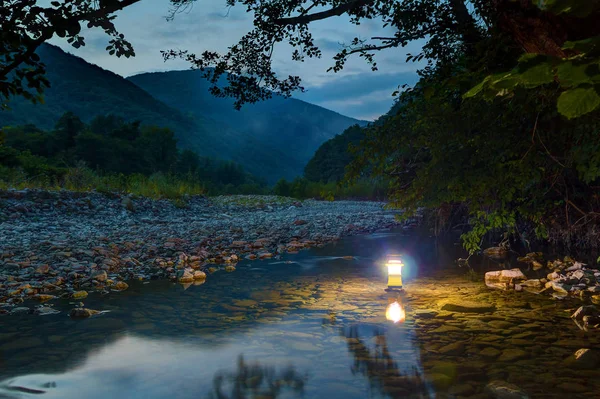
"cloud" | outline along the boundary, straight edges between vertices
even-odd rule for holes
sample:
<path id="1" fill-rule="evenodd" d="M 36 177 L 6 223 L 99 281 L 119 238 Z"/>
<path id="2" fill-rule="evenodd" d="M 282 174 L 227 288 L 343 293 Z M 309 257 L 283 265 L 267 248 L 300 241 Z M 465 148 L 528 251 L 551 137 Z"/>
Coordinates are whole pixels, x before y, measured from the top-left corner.
<path id="1" fill-rule="evenodd" d="M 362 73 L 331 79 L 327 83 L 317 87 L 307 88 L 306 92 L 295 95 L 296 98 L 322 106 L 345 115 L 350 115 L 356 118 L 368 120 L 373 120 L 387 112 L 394 102 L 393 92 L 400 86 L 404 84 L 412 85 L 416 84 L 417 76 L 411 72 L 394 73 L 384 74 L 380 72 L 364 72 Z"/>

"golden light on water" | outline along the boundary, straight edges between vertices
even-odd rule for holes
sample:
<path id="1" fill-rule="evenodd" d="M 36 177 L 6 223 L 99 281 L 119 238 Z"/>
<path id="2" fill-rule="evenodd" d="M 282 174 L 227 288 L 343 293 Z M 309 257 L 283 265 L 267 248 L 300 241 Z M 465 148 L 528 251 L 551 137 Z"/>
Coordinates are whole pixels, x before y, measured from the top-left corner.
<path id="1" fill-rule="evenodd" d="M 406 315 L 404 310 L 402 306 L 396 301 L 389 304 L 386 309 L 386 319 L 391 321 L 395 323 L 404 322 L 405 320 Z"/>

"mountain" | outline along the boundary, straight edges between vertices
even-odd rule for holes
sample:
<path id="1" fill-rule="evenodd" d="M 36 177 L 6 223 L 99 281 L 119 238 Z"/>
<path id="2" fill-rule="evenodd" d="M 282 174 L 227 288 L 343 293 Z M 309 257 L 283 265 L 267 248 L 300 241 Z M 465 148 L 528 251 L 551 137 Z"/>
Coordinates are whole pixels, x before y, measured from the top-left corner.
<path id="1" fill-rule="evenodd" d="M 33 104 L 19 97 L 10 100 L 10 111 L 0 111 L 0 126 L 33 124 L 45 129 L 51 128 L 65 111 L 72 111 L 86 123 L 98 115 L 114 114 L 129 120 L 140 120 L 143 124 L 167 127 L 174 131 L 180 147 L 191 149 L 204 156 L 234 160 L 250 172 L 273 182 L 282 177 L 290 178 L 302 173 L 303 166 L 320 144 L 356 121 L 320 107 L 296 100 L 291 107 L 283 102 L 288 100 L 274 99 L 272 106 L 258 105 L 254 114 L 243 111 L 247 118 L 238 123 L 227 123 L 227 113 L 236 111 L 222 110 L 221 114 L 212 116 L 209 111 L 220 109 L 222 100 L 213 98 L 206 92 L 206 108 L 202 111 L 194 110 L 191 104 L 184 107 L 176 103 L 177 91 L 174 92 L 169 104 L 135 84 L 136 79 L 127 79 L 89 63 L 52 45 L 42 45 L 38 52 L 46 67 L 52 87 L 45 91 L 45 104 Z M 182 92 L 181 104 L 189 100 L 189 92 Z M 273 126 L 281 127 L 283 123 L 288 123 L 290 129 L 273 130 Z M 348 124 L 338 130 L 338 120 L 347 120 Z M 269 121 L 270 115 L 278 118 L 276 124 Z M 252 130 L 239 127 L 244 125 L 252 126 Z M 176 77 L 186 72 L 172 72 Z M 262 132 L 259 126 L 267 126 Z M 172 73 L 163 73 L 161 78 Z M 310 131 L 310 137 L 304 133 Z M 301 122 L 294 123 L 294 118 Z M 212 105 L 210 99 L 216 100 Z"/>
<path id="2" fill-rule="evenodd" d="M 339 182 L 345 176 L 345 168 L 352 161 L 353 157 L 349 150 L 350 145 L 359 145 L 362 140 L 366 138 L 366 131 L 368 126 L 374 127 L 383 125 L 390 118 L 397 114 L 403 103 L 397 100 L 392 106 L 389 111 L 367 126 L 353 125 L 334 137 L 326 141 L 319 147 L 306 165 L 304 172 L 304 177 L 311 181 L 330 182 Z"/>
<path id="3" fill-rule="evenodd" d="M 357 120 L 300 100 L 278 96 L 255 104 L 245 104 L 240 111 L 234 109 L 232 99 L 216 98 L 209 93 L 210 84 L 202 76 L 200 71 L 187 70 L 138 74 L 130 77 L 128 79 L 164 103 L 183 112 L 191 118 L 210 118 L 226 126 L 239 132 L 238 140 L 240 144 L 249 139 L 257 140 L 263 143 L 267 143 L 285 152 L 285 158 L 290 165 L 294 165 L 294 174 L 279 177 L 292 177 L 302 174 L 302 168 L 322 143 L 342 132 L 348 127 L 356 124 L 364 125 L 368 122 Z"/>

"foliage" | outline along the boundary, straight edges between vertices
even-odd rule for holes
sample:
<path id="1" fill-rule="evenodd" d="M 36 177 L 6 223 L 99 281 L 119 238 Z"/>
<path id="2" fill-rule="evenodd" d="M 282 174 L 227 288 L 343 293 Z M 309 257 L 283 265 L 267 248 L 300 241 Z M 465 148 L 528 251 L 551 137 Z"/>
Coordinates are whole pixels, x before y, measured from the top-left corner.
<path id="1" fill-rule="evenodd" d="M 572 50 L 577 52 L 573 55 L 563 58 L 542 55 L 526 54 L 521 57 L 517 67 L 511 71 L 488 76 L 480 83 L 464 94 L 464 99 L 480 95 L 489 100 L 497 96 L 507 96 L 512 94 L 517 87 L 534 88 L 551 84 L 556 81 L 560 84 L 562 92 L 557 100 L 557 108 L 559 113 L 570 119 L 592 112 L 600 107 L 600 35 L 587 39 L 565 43 L 562 49 L 566 51 Z"/>
<path id="2" fill-rule="evenodd" d="M 384 124 L 367 129 L 366 139 L 354 149 L 356 157 L 349 169 L 349 178 L 364 178 L 367 174 L 391 179 L 391 205 L 406 210 L 405 217 L 414 214 L 419 207 L 437 208 L 450 204 L 464 203 L 470 216 L 471 231 L 463 235 L 463 243 L 470 252 L 478 251 L 482 239 L 487 233 L 508 231 L 522 241 L 547 238 L 550 230 L 567 230 L 598 223 L 600 173 L 597 152 L 600 148 L 598 114 L 594 113 L 570 121 L 557 113 L 554 104 L 560 95 L 556 86 L 540 87 L 535 91 L 516 89 L 509 102 L 497 97 L 490 103 L 477 100 L 462 102 L 461 97 L 468 88 L 463 79 L 464 65 L 455 65 L 454 72 L 434 70 L 414 89 L 401 95 L 402 104 Z M 436 94 L 426 96 L 425 86 L 433 89 Z M 497 56 L 487 53 L 488 60 L 493 60 Z"/>
<path id="3" fill-rule="evenodd" d="M 190 150 L 178 151 L 173 133 L 169 129 L 152 126 L 142 126 L 140 122 L 126 122 L 121 118 L 112 115 L 96 117 L 88 126 L 71 113 L 64 113 L 52 131 L 47 132 L 30 125 L 3 128 L 6 135 L 5 144 L 0 147 L 0 165 L 13 171 L 16 177 L 12 178 L 4 171 L 3 181 L 18 186 L 50 187 L 54 185 L 76 190 L 96 189 L 102 191 L 115 189 L 119 191 L 132 192 L 152 197 L 178 198 L 187 193 L 207 192 L 212 193 L 263 192 L 267 190 L 265 183 L 249 174 L 239 165 L 229 161 L 221 161 L 199 156 Z"/>
<path id="4" fill-rule="evenodd" d="M 129 57 L 135 55 L 132 46 L 116 29 L 113 21 L 114 13 L 140 0 L 95 1 L 91 0 L 70 0 L 45 2 L 13 0 L 2 1 L 0 12 L 0 24 L 2 28 L 0 36 L 0 107 L 6 107 L 6 101 L 10 96 L 19 95 L 34 101 L 42 102 L 41 93 L 51 84 L 44 75 L 45 67 L 35 50 L 45 42 L 55 36 L 65 38 L 76 49 L 86 44 L 81 33 L 82 23 L 86 23 L 88 28 L 100 28 L 111 38 L 106 49 L 112 55 Z"/>
<path id="5" fill-rule="evenodd" d="M 274 194 L 282 196 L 289 196 L 300 199 L 306 199 L 310 198 L 315 199 L 331 201 L 335 199 L 381 200 L 386 199 L 387 185 L 382 183 L 378 183 L 369 179 L 362 180 L 346 185 L 335 182 L 324 183 L 311 181 L 303 177 L 299 177 L 290 182 L 283 179 L 279 180 L 272 190 Z"/>

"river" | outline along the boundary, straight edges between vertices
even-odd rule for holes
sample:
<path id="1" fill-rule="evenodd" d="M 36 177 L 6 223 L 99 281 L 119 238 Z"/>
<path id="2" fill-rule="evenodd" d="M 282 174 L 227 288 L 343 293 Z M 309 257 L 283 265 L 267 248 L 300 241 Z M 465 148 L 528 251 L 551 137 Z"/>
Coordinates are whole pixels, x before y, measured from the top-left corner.
<path id="1" fill-rule="evenodd" d="M 596 335 L 579 330 L 568 317 L 575 304 L 527 294 L 491 291 L 458 275 L 451 261 L 458 256 L 458 247 L 450 245 L 438 249 L 430 239 L 391 232 L 345 238 L 337 243 L 272 260 L 240 262 L 234 272 L 217 271 L 202 284 L 184 286 L 166 281 L 130 282 L 129 290 L 101 297 L 96 292 L 85 299 L 85 307 L 105 311 L 85 320 L 72 320 L 66 315 L 73 306 L 67 299 L 54 304 L 61 313 L 47 316 L 17 315 L 0 317 L 0 398 L 190 398 L 327 398 L 493 398 L 503 392 L 521 397 L 599 397 L 600 371 L 574 369 L 566 359 L 577 349 L 598 347 Z M 384 255 L 390 252 L 404 253 L 406 291 L 402 295 L 387 293 Z M 465 299 L 495 306 L 493 311 L 460 313 L 441 310 L 442 301 Z M 397 301 L 406 313 L 405 321 L 394 322 L 385 317 L 387 307 Z"/>

